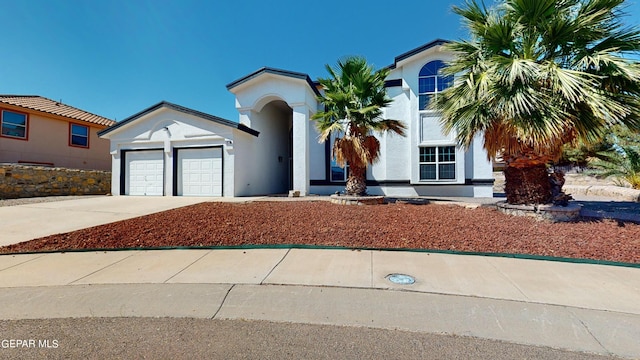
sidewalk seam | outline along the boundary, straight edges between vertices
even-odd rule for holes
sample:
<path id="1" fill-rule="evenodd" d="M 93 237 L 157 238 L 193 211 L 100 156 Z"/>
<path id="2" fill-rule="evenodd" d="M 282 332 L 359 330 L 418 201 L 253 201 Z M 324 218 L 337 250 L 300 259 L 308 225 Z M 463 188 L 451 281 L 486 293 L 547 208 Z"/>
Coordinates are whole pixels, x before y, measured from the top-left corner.
<path id="1" fill-rule="evenodd" d="M 373 251 L 370 251 L 370 265 L 371 263 L 370 269 L 371 269 L 370 273 L 370 277 L 371 281 L 370 284 L 370 288 L 374 288 L 374 256 Z"/>
<path id="2" fill-rule="evenodd" d="M 5 268 L 0 269 L 0 272 L 16 267 L 41 258 L 46 255 L 44 254 L 41 255 L 36 257 L 13 265 Z"/>
<path id="3" fill-rule="evenodd" d="M 135 255 L 135 253 L 132 253 L 132 254 L 112 263 L 105 266 L 81 277 L 74 280 L 66 284 L 67 285 L 72 285 L 75 283 L 96 273 L 112 266 L 121 262 Z"/>
<path id="4" fill-rule="evenodd" d="M 260 282 L 259 285 L 264 285 L 264 283 L 266 280 L 272 273 L 284 260 L 288 255 L 290 252 L 292 248 L 288 248 L 286 253 L 283 256 L 272 268 L 267 274 Z"/>
<path id="5" fill-rule="evenodd" d="M 212 252 L 214 250 L 208 250 L 210 251 L 206 251 L 205 254 L 199 257 L 189 264 L 174 274 L 164 281 L 161 283 L 167 283 L 167 282 L 183 272 L 194 264 L 199 261 L 206 256 Z"/>
<path id="6" fill-rule="evenodd" d="M 590 329 L 581 318 L 574 313 L 570 308 L 566 308 L 567 312 L 576 319 L 577 319 L 587 332 L 596 342 L 609 356 L 616 356 L 616 354 L 615 354 L 602 344 L 598 338 L 592 333 Z"/>
<path id="7" fill-rule="evenodd" d="M 236 285 L 237 284 L 232 284 L 230 288 L 227 291 L 218 308 L 214 314 L 210 319 L 215 319 L 221 310 L 225 303 L 227 298 L 232 290 Z"/>
<path id="8" fill-rule="evenodd" d="M 523 292 L 517 284 L 506 274 L 499 268 L 494 264 L 491 258 L 487 258 L 487 262 L 502 276 L 515 288 L 516 288 L 518 292 L 524 296 L 530 303 L 532 301 L 531 300 L 527 294 Z"/>

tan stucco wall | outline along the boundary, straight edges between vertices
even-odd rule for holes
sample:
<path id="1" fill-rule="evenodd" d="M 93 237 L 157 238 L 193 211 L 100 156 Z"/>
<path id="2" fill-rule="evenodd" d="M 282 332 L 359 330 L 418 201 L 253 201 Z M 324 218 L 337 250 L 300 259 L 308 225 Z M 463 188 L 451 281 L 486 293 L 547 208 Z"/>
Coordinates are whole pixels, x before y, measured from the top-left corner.
<path id="1" fill-rule="evenodd" d="M 78 122 L 73 122 L 83 125 L 90 125 L 89 149 L 69 146 L 69 123 L 74 121 L 67 121 L 55 118 L 50 118 L 37 114 L 29 114 L 28 135 L 28 141 L 0 136 L 0 163 L 34 162 L 43 163 L 52 163 L 57 167 L 83 169 L 111 170 L 111 158 L 109 152 L 109 141 L 98 138 L 97 133 L 103 127 L 94 127 L 89 124 Z"/>

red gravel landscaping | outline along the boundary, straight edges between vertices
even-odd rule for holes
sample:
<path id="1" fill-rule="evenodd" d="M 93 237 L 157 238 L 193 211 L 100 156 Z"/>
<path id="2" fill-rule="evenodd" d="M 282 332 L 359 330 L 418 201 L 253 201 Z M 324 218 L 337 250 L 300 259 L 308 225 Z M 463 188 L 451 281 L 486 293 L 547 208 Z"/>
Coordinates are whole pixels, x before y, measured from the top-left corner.
<path id="1" fill-rule="evenodd" d="M 82 230 L 50 236 L 0 248 L 0 253 L 9 253 L 87 249 L 142 248 L 186 246 L 220 246 L 296 244 L 357 248 L 453 250 L 467 252 L 508 253 L 640 263 L 640 224 L 585 220 L 572 223 L 549 223 L 527 218 L 504 215 L 491 208 L 468 209 L 460 206 L 432 204 L 427 205 L 393 204 L 373 206 L 344 206 L 321 202 L 298 201 L 294 202 L 255 202 L 243 204 L 223 203 L 204 203 Z"/>

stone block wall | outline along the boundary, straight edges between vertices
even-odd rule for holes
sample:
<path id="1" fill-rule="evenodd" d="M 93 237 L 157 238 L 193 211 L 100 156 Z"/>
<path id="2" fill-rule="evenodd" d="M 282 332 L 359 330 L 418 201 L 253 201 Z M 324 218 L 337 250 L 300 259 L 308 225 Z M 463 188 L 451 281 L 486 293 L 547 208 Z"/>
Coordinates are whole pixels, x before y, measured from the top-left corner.
<path id="1" fill-rule="evenodd" d="M 85 170 L 13 164 L 0 164 L 0 199 L 26 198 L 30 197 L 51 196 L 82 195 L 97 195 L 110 193 L 111 184 L 111 171 Z"/>

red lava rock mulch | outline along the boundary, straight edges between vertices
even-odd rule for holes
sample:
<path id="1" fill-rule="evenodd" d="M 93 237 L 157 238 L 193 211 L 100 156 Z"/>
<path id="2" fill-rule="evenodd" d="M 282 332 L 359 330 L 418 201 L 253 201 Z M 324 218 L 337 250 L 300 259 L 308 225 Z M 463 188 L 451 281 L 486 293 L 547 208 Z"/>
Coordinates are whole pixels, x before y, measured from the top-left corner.
<path id="1" fill-rule="evenodd" d="M 256 202 L 244 204 L 220 203 L 204 203 L 64 234 L 59 234 L 0 248 L 0 253 L 9 253 L 79 249 L 143 248 L 182 246 L 221 246 L 291 244 L 299 244 L 356 248 L 393 248 L 447 250 L 470 252 L 509 253 L 640 263 L 640 224 L 587 220 L 571 223 L 549 223 L 527 218 L 508 216 L 489 208 L 469 209 L 452 205 L 425 205 L 393 204 L 373 206 L 344 206 L 321 202 L 303 202 Z"/>

